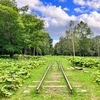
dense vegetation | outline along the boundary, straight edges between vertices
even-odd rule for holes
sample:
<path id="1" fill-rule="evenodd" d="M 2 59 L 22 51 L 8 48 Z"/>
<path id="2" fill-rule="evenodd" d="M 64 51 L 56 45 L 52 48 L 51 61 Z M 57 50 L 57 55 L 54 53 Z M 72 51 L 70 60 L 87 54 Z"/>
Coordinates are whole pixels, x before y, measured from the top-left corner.
<path id="1" fill-rule="evenodd" d="M 67 55 L 90 56 L 100 56 L 100 36 L 94 36 L 94 34 L 88 25 L 88 24 L 82 21 L 81 21 L 78 23 L 71 21 L 68 23 L 66 23 L 67 27 L 66 29 L 66 33 L 65 37 L 61 37 L 58 43 L 57 42 L 53 50 L 52 43 L 53 41 L 49 35 L 45 30 L 44 25 L 45 27 L 44 21 L 37 15 L 33 15 L 33 13 L 27 14 L 28 8 L 28 6 L 26 5 L 21 8 L 18 8 L 16 3 L 15 0 L 0 0 L 0 44 L 0 54 L 9 54 L 11 58 L 16 53 L 22 54 L 39 55 L 47 55 L 51 54 L 58 55 Z"/>
<path id="2" fill-rule="evenodd" d="M 100 59 L 99 58 L 85 57 L 75 57 L 73 61 L 73 58 L 70 58 L 69 56 L 69 61 L 71 61 L 72 65 L 72 66 L 77 67 L 81 67 L 83 69 L 84 68 L 88 68 L 97 69 L 97 71 L 95 73 L 94 78 L 96 83 L 100 84 Z"/>
<path id="3" fill-rule="evenodd" d="M 50 54 L 52 49 L 52 40 L 48 33 L 45 31 L 44 30 L 44 21 L 36 15 L 24 13 L 28 10 L 28 6 L 25 6 L 19 9 L 18 7 L 17 9 L 17 5 L 15 1 L 16 0 L 0 0 L 0 44 L 0 54 L 9 54 L 11 58 L 16 53 L 22 53 L 24 54 L 39 55 L 37 54 L 41 55 Z"/>
<path id="4" fill-rule="evenodd" d="M 87 23 L 81 21 L 78 23 L 71 21 L 69 23 L 65 23 L 69 25 L 66 29 L 66 33 L 65 37 L 61 37 L 58 43 L 57 42 L 53 49 L 52 43 L 53 41 L 47 31 L 45 31 L 45 24 L 43 20 L 38 15 L 34 15 L 33 13 L 28 14 L 27 12 L 28 10 L 28 6 L 26 5 L 21 8 L 18 8 L 16 3 L 15 0 L 0 0 L 0 98 L 5 97 L 9 97 L 16 92 L 20 87 L 24 90 L 24 87 L 28 84 L 32 83 L 33 79 L 40 80 L 42 75 L 45 71 L 47 67 L 52 61 L 56 61 L 56 60 L 60 62 L 64 65 L 64 69 L 67 74 L 68 74 L 73 86 L 75 81 L 79 85 L 83 83 L 82 89 L 87 89 L 87 96 L 80 93 L 78 96 L 76 92 L 73 96 L 66 93 L 65 95 L 62 91 L 63 94 L 59 96 L 61 99 L 62 100 L 64 95 L 65 96 L 67 94 L 68 97 L 70 97 L 66 99 L 72 98 L 74 98 L 70 100 L 81 100 L 81 99 L 83 95 L 83 100 L 86 96 L 87 100 L 90 97 L 95 100 L 99 100 L 100 99 L 95 99 L 95 97 L 99 98 L 98 95 L 100 96 L 100 92 L 97 91 L 100 87 L 98 87 L 100 84 L 100 57 L 99 59 L 100 53 L 100 36 L 95 36 L 90 28 Z M 45 57 L 41 56 L 39 57 L 38 55 L 73 55 L 73 57 L 60 56 L 56 57 L 50 56 Z M 37 100 L 41 100 L 41 95 L 38 96 L 35 92 L 34 92 L 30 98 L 32 98 L 28 100 L 33 100 L 33 94 L 35 99 L 40 98 Z M 45 99 L 51 100 L 54 96 L 55 98 L 58 93 L 50 97 L 46 96 L 44 92 L 42 97 Z M 23 96 L 22 99 L 24 98 L 23 93 L 20 95 L 21 92 L 24 92 L 19 90 L 19 95 L 18 96 L 12 97 L 13 99 L 11 100 L 18 100 L 19 96 Z M 77 76 L 77 81 L 74 76 L 74 75 Z M 90 87 L 92 87 L 93 85 L 93 87 L 90 92 Z M 31 55 L 36 55 L 38 56 L 29 56 Z M 83 56 L 90 56 L 92 57 L 85 57 Z M 92 56 L 98 56 L 93 58 Z M 82 56 L 83 57 L 76 57 L 78 56 Z M 74 87 L 75 92 L 76 88 Z M 9 57 L 8 55 L 10 55 L 10 59 Z M 26 100 L 28 99 L 26 98 L 24 99 Z M 19 55 L 14 55 L 17 54 Z M 74 67 L 69 67 L 72 66 Z"/>
<path id="5" fill-rule="evenodd" d="M 94 38 L 94 35 L 92 31 L 88 26 L 87 23 L 82 22 L 84 21 L 81 21 L 77 24 L 74 23 L 76 22 L 70 21 L 69 26 L 70 27 L 67 27 L 66 31 L 66 35 L 65 37 L 61 37 L 59 41 L 55 46 L 55 48 L 54 53 L 58 55 L 71 55 L 76 56 L 74 55 L 83 56 L 100 56 L 100 36 L 95 36 Z"/>
<path id="6" fill-rule="evenodd" d="M 94 98 L 96 98 L 93 100 L 99 100 L 100 98 L 100 91 L 99 93 L 100 88 L 99 83 L 100 85 L 100 60 L 95 58 L 79 57 L 75 57 L 75 59 L 73 63 L 73 57 L 69 56 L 70 57 L 64 56 L 42 56 L 38 57 L 30 56 L 15 55 L 14 58 L 15 59 L 9 59 L 9 56 L 4 56 L 1 58 L 0 59 L 0 96 L 1 100 L 6 100 L 4 99 L 11 100 L 18 100 L 20 97 L 20 100 L 25 99 L 23 100 L 27 100 L 28 97 L 30 100 L 36 99 L 41 100 L 41 98 L 49 100 L 51 100 L 51 98 L 54 100 L 58 98 L 63 99 L 61 100 L 66 100 L 66 98 L 69 100 L 84 100 L 88 99 L 90 100 Z M 50 62 L 54 62 L 55 61 L 59 61 L 63 66 L 65 72 L 74 90 L 74 94 L 69 94 L 67 88 L 53 88 L 47 89 L 46 93 L 45 90 L 46 89 L 42 87 L 41 89 L 41 93 L 39 94 L 36 93 L 36 88 L 28 86 L 37 86 L 38 84 L 38 82 L 32 82 L 41 80 L 42 77 L 46 70 L 48 65 L 52 63 Z M 57 79 L 54 74 L 54 72 L 58 73 L 59 72 L 57 64 L 55 63 L 52 67 L 47 76 L 46 79 L 47 80 L 49 81 L 50 78 L 53 79 Z M 65 83 L 63 79 L 61 82 L 61 83 L 45 83 L 45 81 L 43 86 L 45 86 L 48 84 L 52 86 L 52 84 L 56 85 L 55 86 L 63 84 L 62 85 L 66 84 Z M 28 91 L 29 89 L 30 93 L 24 93 L 24 91 Z M 59 79 L 58 81 L 62 79 L 63 78 L 58 78 Z M 71 67 L 73 64 L 74 63 L 74 67 Z M 48 77 L 48 76 L 52 76 L 52 77 Z M 62 77 L 62 75 L 60 72 L 59 75 L 60 73 Z"/>
<path id="7" fill-rule="evenodd" d="M 46 63 L 38 57 L 24 56 L 15 56 L 15 58 L 14 59 L 4 58 L 0 58 L 0 97 L 8 97 L 15 93 L 16 91 L 17 90 L 22 86 L 26 79 L 30 78 L 31 75 L 34 68 L 35 68 L 39 67 L 44 66 L 42 65 Z"/>

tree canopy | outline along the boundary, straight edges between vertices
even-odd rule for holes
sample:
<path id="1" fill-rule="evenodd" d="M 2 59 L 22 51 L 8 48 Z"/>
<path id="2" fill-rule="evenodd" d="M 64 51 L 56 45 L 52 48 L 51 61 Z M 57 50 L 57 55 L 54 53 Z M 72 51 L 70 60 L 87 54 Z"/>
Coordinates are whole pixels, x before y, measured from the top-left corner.
<path id="1" fill-rule="evenodd" d="M 0 54 L 9 54 L 11 58 L 16 53 L 28 54 L 35 55 L 44 55 L 48 54 L 63 55 L 70 55 L 77 56 L 75 55 L 86 56 L 94 55 L 96 56 L 100 56 L 100 36 L 93 37 L 93 33 L 91 29 L 88 25 L 88 24 L 82 21 L 76 24 L 76 22 L 71 20 L 68 24 L 70 26 L 66 28 L 66 32 L 65 37 L 60 37 L 59 41 L 55 46 L 53 49 L 52 43 L 53 41 L 48 33 L 47 31 L 46 33 L 44 26 L 44 22 L 41 18 L 37 16 L 32 14 L 33 13 L 28 14 L 26 13 L 28 10 L 28 5 L 24 5 L 22 8 L 18 8 L 15 0 L 0 0 Z M 21 10 L 21 14 L 20 12 Z"/>
<path id="2" fill-rule="evenodd" d="M 28 6 L 26 5 L 19 9 L 18 7 L 17 9 L 17 5 L 15 1 L 16 0 L 0 0 L 0 43 L 1 41 L 0 48 L 0 54 L 10 54 L 10 57 L 13 57 L 14 53 L 18 53 L 29 54 L 36 55 L 40 54 L 42 55 L 46 54 L 50 54 L 52 46 L 52 40 L 48 33 L 45 31 L 44 30 L 44 21 L 36 16 L 32 14 L 26 14 L 27 9 L 28 11 Z M 23 11 L 22 15 L 21 13 L 20 15 L 20 11 Z M 46 49 L 45 47 L 46 45 Z"/>
<path id="3" fill-rule="evenodd" d="M 74 55 L 72 54 L 79 56 L 90 56 L 94 55 L 95 56 L 99 56 L 100 54 L 100 36 L 93 37 L 93 33 L 92 31 L 85 22 L 81 21 L 77 24 L 74 23 L 76 22 L 70 21 L 69 24 L 70 27 L 67 27 L 66 31 L 66 35 L 65 37 L 61 37 L 59 41 L 55 46 L 54 51 L 55 54 L 60 55 Z M 73 49 L 74 47 L 74 51 Z"/>
<path id="4" fill-rule="evenodd" d="M 13 56 L 11 55 L 15 52 L 13 51 L 18 51 L 20 47 L 20 44 L 22 36 L 22 31 L 24 27 L 19 14 L 14 10 L 12 8 L 1 5 L 0 6 L 0 35 L 1 39 L 0 37 L 1 46 L 2 48 L 10 53 L 10 56 Z"/>

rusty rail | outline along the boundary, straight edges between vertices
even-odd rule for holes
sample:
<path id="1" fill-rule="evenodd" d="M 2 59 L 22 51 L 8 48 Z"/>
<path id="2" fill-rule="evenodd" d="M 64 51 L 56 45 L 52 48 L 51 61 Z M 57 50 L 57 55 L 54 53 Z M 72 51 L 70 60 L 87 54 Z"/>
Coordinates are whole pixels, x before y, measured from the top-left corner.
<path id="1" fill-rule="evenodd" d="M 36 89 L 36 92 L 39 93 L 40 92 L 40 88 L 48 72 L 52 65 L 52 64 L 49 66 L 48 67 L 41 80 Z"/>
<path id="2" fill-rule="evenodd" d="M 60 68 L 62 72 L 66 82 L 69 88 L 71 94 L 72 92 L 73 94 L 73 90 L 67 77 L 62 67 L 63 66 L 59 66 L 59 68 Z"/>

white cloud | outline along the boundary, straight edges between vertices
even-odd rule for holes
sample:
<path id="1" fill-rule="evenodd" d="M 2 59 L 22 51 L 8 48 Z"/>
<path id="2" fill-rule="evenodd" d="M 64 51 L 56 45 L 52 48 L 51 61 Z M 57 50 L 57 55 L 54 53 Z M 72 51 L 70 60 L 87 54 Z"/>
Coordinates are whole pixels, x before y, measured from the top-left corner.
<path id="1" fill-rule="evenodd" d="M 75 17 L 76 16 L 70 16 L 60 7 L 62 6 L 57 7 L 52 5 L 53 4 L 48 4 L 47 6 L 43 5 L 43 3 L 41 1 L 37 0 L 17 0 L 17 2 L 20 7 L 27 4 L 29 5 L 29 7 L 41 12 L 44 17 L 43 18 L 45 21 L 45 26 L 47 29 L 49 33 L 50 31 L 50 36 L 53 37 L 59 37 L 63 35 L 64 35 L 66 27 L 66 25 L 72 18 L 74 21 Z"/>
<path id="2" fill-rule="evenodd" d="M 75 8 L 74 11 L 78 12 L 83 13 L 83 12 L 84 11 L 79 8 Z"/>
<path id="3" fill-rule="evenodd" d="M 66 28 L 67 23 L 72 19 L 75 20 L 75 16 L 70 16 L 66 13 L 64 12 L 60 6 L 58 7 L 49 5 L 41 9 L 39 7 L 38 11 L 39 9 L 45 17 L 44 19 L 46 22 L 47 24 L 48 22 L 49 27 L 46 29 L 51 33 L 49 34 L 53 37 L 59 37 L 63 35 L 64 35 Z"/>
<path id="4" fill-rule="evenodd" d="M 59 2 L 66 2 L 68 0 L 59 0 Z"/>
<path id="5" fill-rule="evenodd" d="M 90 8 L 99 9 L 100 7 L 100 0 L 93 0 L 89 1 L 89 0 L 86 2 L 86 6 L 87 4 Z"/>
<path id="6" fill-rule="evenodd" d="M 84 0 L 73 0 L 74 3 L 79 5 L 83 5 L 81 6 L 85 5 L 85 4 Z"/>
<path id="7" fill-rule="evenodd" d="M 89 13 L 91 14 L 84 14 L 80 15 L 78 19 L 83 20 L 88 23 L 89 26 L 96 27 L 100 28 L 100 14 L 98 12 L 94 11 L 94 12 Z"/>
<path id="8" fill-rule="evenodd" d="M 70 10 L 66 7 L 62 9 L 65 11 L 69 11 Z"/>
<path id="9" fill-rule="evenodd" d="M 30 5 L 28 6 L 34 7 L 38 5 L 38 6 L 43 4 L 42 3 L 42 2 L 39 1 L 41 0 L 16 0 L 16 1 L 18 5 L 18 7 L 21 7 L 25 5 Z"/>
<path id="10" fill-rule="evenodd" d="M 39 11 L 41 11 L 44 16 L 53 18 L 53 21 L 55 17 L 55 19 L 59 19 L 59 21 L 61 21 L 66 20 L 71 18 L 67 15 L 69 14 L 67 14 L 62 10 L 61 6 L 58 7 L 50 5 L 46 5 L 48 6 L 43 6 L 35 8 Z"/>
<path id="11" fill-rule="evenodd" d="M 88 23 L 89 27 L 91 27 L 91 28 L 95 34 L 96 35 L 100 35 L 100 13 L 99 13 L 95 11 L 93 12 L 92 12 L 89 14 L 83 14 L 78 17 L 78 20 L 82 20 L 87 23 Z"/>
<path id="12" fill-rule="evenodd" d="M 53 40 L 53 48 L 58 41 L 59 43 L 59 40 Z"/>
<path id="13" fill-rule="evenodd" d="M 99 31 L 100 33 L 100 15 L 99 13 L 95 11 L 90 13 L 91 14 L 82 14 L 78 16 L 73 15 L 71 16 L 68 15 L 61 6 L 57 7 L 52 5 L 53 4 L 49 4 L 46 6 L 39 0 L 16 0 L 18 4 L 19 7 L 21 7 L 25 5 L 29 5 L 30 9 L 29 8 L 29 13 L 31 9 L 34 9 L 40 12 L 43 16 L 43 18 L 41 19 L 45 20 L 45 27 L 50 34 L 50 35 L 52 38 L 56 38 L 62 36 L 66 35 L 65 34 L 66 27 L 70 20 L 83 20 L 83 21 L 88 23 L 89 26 L 93 29 L 94 33 L 99 34 L 100 34 Z M 85 0 L 74 0 L 74 2 L 79 4 L 82 5 L 83 8 L 86 2 L 83 1 Z M 75 10 L 80 11 L 82 10 L 77 8 L 77 9 Z M 56 40 L 57 41 L 56 39 L 54 42 L 54 44 Z M 67 8 L 64 9 L 67 10 Z"/>
<path id="14" fill-rule="evenodd" d="M 82 6 L 88 6 L 90 8 L 96 9 L 100 9 L 100 0 L 73 0 L 74 3 Z"/>

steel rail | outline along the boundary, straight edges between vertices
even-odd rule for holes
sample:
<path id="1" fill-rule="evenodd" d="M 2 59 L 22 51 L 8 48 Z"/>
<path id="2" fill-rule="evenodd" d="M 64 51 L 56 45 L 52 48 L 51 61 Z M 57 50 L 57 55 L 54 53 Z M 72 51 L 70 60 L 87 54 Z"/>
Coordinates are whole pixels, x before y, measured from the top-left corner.
<path id="1" fill-rule="evenodd" d="M 40 88 L 46 76 L 52 65 L 53 64 L 49 65 L 42 78 L 36 89 L 36 92 L 39 93 L 40 92 Z"/>
<path id="2" fill-rule="evenodd" d="M 62 72 L 66 82 L 69 88 L 70 92 L 70 93 L 74 93 L 73 92 L 72 86 L 71 86 L 69 81 L 66 75 L 62 66 L 60 64 L 59 68 L 60 68 Z"/>

